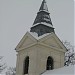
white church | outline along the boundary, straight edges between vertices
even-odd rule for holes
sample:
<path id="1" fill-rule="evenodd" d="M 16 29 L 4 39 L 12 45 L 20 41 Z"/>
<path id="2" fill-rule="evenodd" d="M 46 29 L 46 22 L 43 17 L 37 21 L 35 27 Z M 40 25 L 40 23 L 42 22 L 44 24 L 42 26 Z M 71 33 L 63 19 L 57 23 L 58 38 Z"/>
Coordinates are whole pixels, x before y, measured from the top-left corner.
<path id="1" fill-rule="evenodd" d="M 58 69 L 64 67 L 64 60 L 66 49 L 66 48 L 60 40 L 55 33 L 54 29 L 50 16 L 50 14 L 47 7 L 46 2 L 47 1 L 43 0 L 40 8 L 38 12 L 34 22 L 30 30 L 30 32 L 26 32 L 26 33 L 21 40 L 15 49 L 16 49 L 17 55 L 16 73 L 16 75 L 52 75 L 49 73 L 56 69 Z M 45 74 L 48 73 L 50 74 Z"/>

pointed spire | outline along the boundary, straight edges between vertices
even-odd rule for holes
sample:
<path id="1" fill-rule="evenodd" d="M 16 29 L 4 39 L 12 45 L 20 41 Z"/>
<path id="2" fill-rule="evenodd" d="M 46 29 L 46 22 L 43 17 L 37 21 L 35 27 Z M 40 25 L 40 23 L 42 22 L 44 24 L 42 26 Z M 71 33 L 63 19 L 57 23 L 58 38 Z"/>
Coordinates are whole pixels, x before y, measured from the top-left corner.
<path id="1" fill-rule="evenodd" d="M 43 0 L 40 8 L 38 13 L 37 14 L 36 18 L 33 24 L 34 25 L 38 23 L 42 23 L 43 22 L 49 24 L 50 24 L 51 28 L 53 26 L 51 20 L 49 13 L 50 14 L 48 11 L 48 8 L 45 0 Z"/>
<path id="2" fill-rule="evenodd" d="M 30 32 L 35 32 L 39 35 L 37 36 L 40 36 L 44 34 L 54 32 L 54 30 L 51 19 L 49 14 L 50 14 L 48 11 L 47 4 L 46 6 L 46 2 L 47 1 L 43 0 L 41 6 L 39 10 L 39 12 L 38 12 L 32 27 L 31 28 Z"/>
<path id="3" fill-rule="evenodd" d="M 44 11 L 48 12 L 48 8 L 46 4 L 46 2 L 47 1 L 43 0 L 40 8 L 39 11 Z"/>

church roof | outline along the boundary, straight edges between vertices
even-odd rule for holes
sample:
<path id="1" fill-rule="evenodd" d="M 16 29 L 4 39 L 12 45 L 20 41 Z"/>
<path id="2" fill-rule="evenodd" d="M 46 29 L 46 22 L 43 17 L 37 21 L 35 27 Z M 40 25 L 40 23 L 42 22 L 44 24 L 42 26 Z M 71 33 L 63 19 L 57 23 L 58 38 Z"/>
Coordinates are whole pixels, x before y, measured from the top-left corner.
<path id="1" fill-rule="evenodd" d="M 17 52 L 20 48 L 22 44 L 23 46 L 24 41 L 26 44 L 28 43 L 30 42 L 28 42 L 26 43 L 25 40 L 27 38 L 31 40 L 29 41 L 33 40 L 35 40 L 31 42 L 35 44 L 39 43 L 37 42 L 42 42 L 47 40 L 48 38 L 48 41 L 51 37 L 55 39 L 54 40 L 58 43 L 58 46 L 59 44 L 61 48 L 55 47 L 57 46 L 52 45 L 46 46 L 49 47 L 62 51 L 62 52 L 65 52 L 66 50 L 66 48 L 59 39 L 56 35 L 57 34 L 52 33 L 54 32 L 50 33 L 47 33 L 38 37 L 38 34 L 34 32 L 35 33 L 31 32 L 27 32 L 24 36 L 16 47 L 15 49 Z M 26 48 L 30 46 L 29 44 L 28 44 L 29 46 L 26 45 Z M 35 42 L 34 43 L 34 41 L 35 41 Z M 32 45 L 33 45 L 34 44 L 32 44 Z M 25 46 L 24 47 L 25 49 Z M 64 50 L 62 50 L 62 49 L 63 49 Z"/>
<path id="2" fill-rule="evenodd" d="M 33 26 L 35 26 L 44 22 L 45 23 L 47 23 L 45 25 L 49 27 L 53 28 L 52 22 L 49 14 L 50 14 L 48 10 L 48 8 L 45 0 L 43 0 L 40 8 L 38 13 L 37 14 L 37 15 L 33 24 Z M 43 25 L 43 24 L 42 23 L 42 25 Z M 48 24 L 49 24 L 49 25 L 48 26 Z"/>
<path id="3" fill-rule="evenodd" d="M 38 37 L 38 34 L 34 32 L 27 32 L 29 33 L 36 39 L 38 40 L 43 38 L 44 37 L 49 35 L 53 33 L 47 33 L 43 35 Z"/>

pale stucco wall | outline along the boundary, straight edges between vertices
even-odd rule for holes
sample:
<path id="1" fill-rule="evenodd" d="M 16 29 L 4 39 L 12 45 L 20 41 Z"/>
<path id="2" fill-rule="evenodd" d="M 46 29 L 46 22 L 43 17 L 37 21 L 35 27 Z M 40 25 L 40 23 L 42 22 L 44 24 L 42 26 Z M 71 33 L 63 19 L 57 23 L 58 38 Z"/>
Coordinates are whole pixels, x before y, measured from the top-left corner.
<path id="1" fill-rule="evenodd" d="M 47 47 L 40 45 L 36 44 L 38 45 L 35 45 L 29 48 L 19 51 L 18 55 L 17 56 L 17 75 L 23 75 L 23 67 L 24 61 L 26 56 L 29 56 L 29 74 L 27 75 L 41 75 L 39 74 L 43 72 L 46 71 L 46 69 L 47 57 L 50 56 L 53 58 L 54 62 L 54 69 L 59 68 L 63 66 L 64 66 L 64 53 L 60 51 L 52 49 L 52 48 Z"/>

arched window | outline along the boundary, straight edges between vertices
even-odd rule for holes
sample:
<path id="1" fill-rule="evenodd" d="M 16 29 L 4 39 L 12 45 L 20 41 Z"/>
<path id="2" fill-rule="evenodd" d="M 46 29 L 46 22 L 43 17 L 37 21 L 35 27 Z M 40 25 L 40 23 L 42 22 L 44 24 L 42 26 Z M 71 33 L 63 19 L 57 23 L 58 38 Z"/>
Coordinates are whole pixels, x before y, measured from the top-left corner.
<path id="1" fill-rule="evenodd" d="M 28 55 L 25 59 L 24 64 L 24 74 L 28 74 L 29 64 L 29 57 Z"/>
<path id="2" fill-rule="evenodd" d="M 47 70 L 52 70 L 53 68 L 53 61 L 52 57 L 49 56 L 47 59 L 46 71 Z"/>

